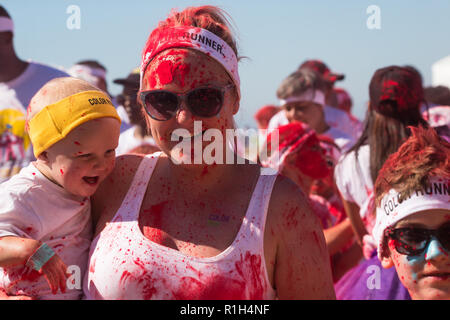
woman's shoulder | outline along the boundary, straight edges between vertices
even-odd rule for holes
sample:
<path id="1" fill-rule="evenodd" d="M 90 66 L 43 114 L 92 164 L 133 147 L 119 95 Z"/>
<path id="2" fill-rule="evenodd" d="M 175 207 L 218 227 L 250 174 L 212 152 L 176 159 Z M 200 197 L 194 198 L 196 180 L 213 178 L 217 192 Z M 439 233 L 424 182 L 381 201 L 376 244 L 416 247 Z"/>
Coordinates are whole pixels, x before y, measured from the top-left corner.
<path id="1" fill-rule="evenodd" d="M 298 186 L 288 178 L 278 175 L 273 188 L 269 205 L 268 218 L 268 225 L 274 227 L 280 231 L 288 231 L 285 227 L 293 224 L 296 226 L 295 230 L 301 229 L 303 223 L 316 218 L 311 208 L 310 203 L 308 198 Z"/>
<path id="2" fill-rule="evenodd" d="M 108 176 L 100 185 L 95 194 L 93 195 L 92 200 L 95 203 L 101 203 L 102 205 L 111 199 L 114 199 L 122 195 L 124 196 L 129 187 L 144 156 L 145 155 L 131 154 L 127 154 L 116 157 L 115 166 L 112 172 Z"/>

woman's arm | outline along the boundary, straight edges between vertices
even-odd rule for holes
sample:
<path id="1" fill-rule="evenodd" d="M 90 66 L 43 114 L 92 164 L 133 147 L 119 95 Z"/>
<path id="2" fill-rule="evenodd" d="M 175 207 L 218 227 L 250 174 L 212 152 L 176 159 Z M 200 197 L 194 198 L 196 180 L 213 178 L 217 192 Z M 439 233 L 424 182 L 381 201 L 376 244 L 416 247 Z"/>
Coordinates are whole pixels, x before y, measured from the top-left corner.
<path id="1" fill-rule="evenodd" d="M 345 247 L 353 237 L 354 235 L 353 229 L 349 218 L 347 218 L 340 223 L 330 228 L 324 230 L 324 234 L 329 253 L 331 256 L 341 251 L 343 247 Z"/>
<path id="2" fill-rule="evenodd" d="M 269 225 L 275 231 L 277 244 L 276 256 L 274 270 L 274 282 L 279 299 L 335 299 L 330 260 L 323 233 L 319 220 L 309 206 L 308 200 L 295 184 L 287 179 L 281 179 L 275 184 L 269 209 Z"/>
<path id="3" fill-rule="evenodd" d="M 360 210 L 359 206 L 355 203 L 346 200 L 341 197 L 342 198 L 342 202 L 347 215 L 350 221 L 354 232 L 356 236 L 356 239 L 361 248 L 363 244 L 362 240 L 364 236 L 364 235 L 368 233 L 361 218 L 360 214 Z"/>

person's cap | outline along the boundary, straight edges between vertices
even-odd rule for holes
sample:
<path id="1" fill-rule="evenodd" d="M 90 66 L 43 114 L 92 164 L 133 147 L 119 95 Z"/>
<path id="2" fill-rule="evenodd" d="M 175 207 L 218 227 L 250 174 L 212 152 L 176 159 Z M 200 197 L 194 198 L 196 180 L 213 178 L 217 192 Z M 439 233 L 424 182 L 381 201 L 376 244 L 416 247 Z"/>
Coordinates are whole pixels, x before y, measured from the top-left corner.
<path id="1" fill-rule="evenodd" d="M 420 105 L 424 99 L 424 94 L 421 80 L 418 74 L 407 68 L 398 66 L 390 66 L 376 70 L 371 80 L 369 87 L 370 107 L 378 112 L 387 116 L 394 117 L 407 113 L 414 109 L 419 109 Z M 395 102 L 393 109 L 383 102 Z"/>
<path id="2" fill-rule="evenodd" d="M 140 81 L 140 69 L 138 68 L 136 68 L 132 70 L 132 72 L 125 78 L 114 79 L 116 80 L 112 81 L 117 84 L 124 85 L 130 85 L 134 86 L 139 87 Z"/>
<path id="3" fill-rule="evenodd" d="M 0 32 L 14 32 L 14 24 L 9 14 L 4 7 L 0 5 Z"/>
<path id="4" fill-rule="evenodd" d="M 344 111 L 349 112 L 351 111 L 352 105 L 352 100 L 350 95 L 345 89 L 341 88 L 333 88 L 333 90 L 336 96 L 338 104 L 338 108 Z"/>
<path id="5" fill-rule="evenodd" d="M 333 83 L 337 81 L 345 79 L 345 75 L 343 74 L 332 72 L 331 71 L 326 64 L 319 60 L 308 60 L 304 62 L 303 62 L 298 69 L 308 68 L 320 74 L 323 78 L 325 80 L 329 82 Z"/>

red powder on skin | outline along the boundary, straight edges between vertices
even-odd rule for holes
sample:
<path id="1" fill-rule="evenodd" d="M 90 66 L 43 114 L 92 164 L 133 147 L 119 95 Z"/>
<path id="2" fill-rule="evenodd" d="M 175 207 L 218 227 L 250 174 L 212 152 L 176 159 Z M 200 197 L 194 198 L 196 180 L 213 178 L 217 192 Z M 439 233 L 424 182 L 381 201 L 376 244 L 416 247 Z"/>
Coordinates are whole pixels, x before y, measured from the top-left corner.
<path id="1" fill-rule="evenodd" d="M 145 237 L 159 244 L 163 244 L 163 234 L 160 229 L 162 226 L 162 218 L 164 206 L 169 202 L 167 200 L 152 206 L 148 209 L 143 210 L 144 215 L 143 220 L 143 232 Z"/>
<path id="2" fill-rule="evenodd" d="M 286 227 L 291 228 L 291 227 L 295 227 L 298 225 L 298 221 L 296 218 L 296 214 L 297 208 L 293 208 L 295 209 L 291 209 L 286 215 Z"/>
<path id="3" fill-rule="evenodd" d="M 75 145 L 79 145 L 81 144 L 77 141 L 75 141 L 74 143 Z"/>
<path id="4" fill-rule="evenodd" d="M 317 235 L 315 231 L 313 231 L 313 233 L 314 239 L 317 245 L 320 245 L 320 242 Z"/>
<path id="5" fill-rule="evenodd" d="M 60 170 L 61 175 L 65 174 L 64 173 L 63 169 L 60 169 Z"/>
<path id="6" fill-rule="evenodd" d="M 208 174 L 208 166 L 205 166 L 202 171 L 201 173 L 201 177 L 202 177 Z"/>
<path id="7" fill-rule="evenodd" d="M 190 66 L 189 64 L 180 63 L 176 64 L 175 67 L 174 67 L 176 75 L 179 81 L 181 87 L 184 87 L 185 85 L 185 78 L 188 73 L 189 75 L 190 70 Z"/>
<path id="8" fill-rule="evenodd" d="M 174 67 L 172 61 L 168 60 L 161 62 L 156 69 L 156 73 L 158 76 L 161 85 L 165 85 L 170 84 L 173 80 L 173 71 Z"/>

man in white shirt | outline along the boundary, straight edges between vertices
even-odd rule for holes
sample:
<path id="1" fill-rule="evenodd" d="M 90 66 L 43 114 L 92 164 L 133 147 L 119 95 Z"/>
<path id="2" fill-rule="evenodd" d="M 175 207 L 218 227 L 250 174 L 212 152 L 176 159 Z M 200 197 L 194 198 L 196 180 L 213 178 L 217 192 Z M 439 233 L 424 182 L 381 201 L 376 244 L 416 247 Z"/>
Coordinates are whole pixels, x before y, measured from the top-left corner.
<path id="1" fill-rule="evenodd" d="M 32 97 L 45 83 L 54 78 L 67 76 L 67 74 L 61 71 L 42 64 L 31 62 L 27 62 L 19 59 L 15 51 L 13 42 L 14 32 L 14 25 L 10 16 L 4 7 L 0 6 L 0 142 L 0 183 L 7 180 L 34 159 L 27 135 L 25 131 L 25 120 L 26 110 Z"/>

